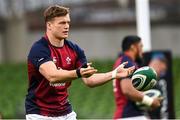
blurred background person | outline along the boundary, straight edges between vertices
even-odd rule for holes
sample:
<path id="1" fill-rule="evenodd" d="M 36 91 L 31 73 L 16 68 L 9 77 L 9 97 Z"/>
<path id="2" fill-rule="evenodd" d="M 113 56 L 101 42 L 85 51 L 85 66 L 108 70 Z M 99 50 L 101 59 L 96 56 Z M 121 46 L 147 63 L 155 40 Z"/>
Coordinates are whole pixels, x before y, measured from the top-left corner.
<path id="1" fill-rule="evenodd" d="M 166 81 L 162 79 L 166 74 L 168 67 L 168 62 L 166 57 L 163 53 L 159 52 L 157 53 L 152 54 L 150 62 L 149 61 L 149 66 L 153 68 L 154 68 L 155 72 L 156 71 L 158 79 L 157 80 L 157 85 L 153 88 L 158 90 L 160 91 L 163 98 L 162 104 L 161 107 L 155 110 L 149 111 L 149 115 L 151 119 L 168 119 L 167 111 L 168 113 L 167 106 L 168 97 L 167 99 L 167 93 L 163 90 L 164 88 L 167 89 L 166 86 L 167 83 L 163 83 Z"/>
<path id="2" fill-rule="evenodd" d="M 168 62 L 164 54 L 162 53 L 156 53 L 152 54 L 152 57 L 149 63 L 149 66 L 153 68 L 154 68 L 155 72 L 156 71 L 158 78 L 159 79 L 164 76 L 168 68 L 167 67 L 167 62 Z"/>
<path id="3" fill-rule="evenodd" d="M 131 77 L 129 76 L 130 77 L 125 77 L 121 79 L 117 79 L 113 81 L 113 89 L 115 98 L 116 106 L 116 110 L 114 114 L 114 119 L 126 118 L 143 119 L 147 119 L 143 112 L 144 111 L 139 110 L 137 106 L 136 107 L 135 102 L 144 102 L 146 95 L 143 95 L 142 92 L 139 91 L 135 89 L 132 85 Z M 142 46 L 141 38 L 137 36 L 130 35 L 125 37 L 124 38 L 122 42 L 122 51 L 124 51 L 120 54 L 119 55 L 114 65 L 114 67 L 116 67 L 125 61 L 128 61 L 128 64 L 124 67 L 136 66 L 136 70 L 138 67 L 138 63 L 137 65 L 136 60 L 142 59 L 142 55 L 143 53 L 142 49 L 143 45 Z M 160 104 L 161 100 L 157 98 L 154 99 L 150 98 L 153 102 L 149 105 L 147 105 L 153 107 L 151 108 L 156 108 L 160 106 Z"/>

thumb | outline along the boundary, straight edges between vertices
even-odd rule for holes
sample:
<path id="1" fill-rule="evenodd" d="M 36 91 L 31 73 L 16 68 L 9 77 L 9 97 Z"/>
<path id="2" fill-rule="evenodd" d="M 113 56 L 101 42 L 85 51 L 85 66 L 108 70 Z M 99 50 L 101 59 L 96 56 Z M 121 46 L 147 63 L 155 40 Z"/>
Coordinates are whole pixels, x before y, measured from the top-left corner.
<path id="1" fill-rule="evenodd" d="M 123 67 L 129 63 L 127 62 L 128 61 L 124 62 L 117 67 L 116 70 L 120 68 L 125 68 Z"/>

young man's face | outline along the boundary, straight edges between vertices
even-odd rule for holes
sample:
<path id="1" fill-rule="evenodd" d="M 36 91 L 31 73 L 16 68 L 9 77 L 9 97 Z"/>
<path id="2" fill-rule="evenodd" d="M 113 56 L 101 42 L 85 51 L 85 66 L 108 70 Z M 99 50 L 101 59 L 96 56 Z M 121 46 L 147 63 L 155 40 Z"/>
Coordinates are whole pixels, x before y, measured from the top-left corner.
<path id="1" fill-rule="evenodd" d="M 47 29 L 49 29 L 54 37 L 61 40 L 62 39 L 64 39 L 68 37 L 69 30 L 70 24 L 70 17 L 68 13 L 67 15 L 59 17 L 55 17 L 53 20 L 48 22 L 47 25 Z"/>

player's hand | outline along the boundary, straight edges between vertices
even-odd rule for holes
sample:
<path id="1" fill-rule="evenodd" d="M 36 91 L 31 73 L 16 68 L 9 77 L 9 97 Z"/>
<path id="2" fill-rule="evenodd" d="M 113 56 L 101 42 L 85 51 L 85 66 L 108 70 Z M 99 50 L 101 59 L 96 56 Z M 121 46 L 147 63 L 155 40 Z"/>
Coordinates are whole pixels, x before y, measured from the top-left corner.
<path id="1" fill-rule="evenodd" d="M 163 99 L 163 97 L 157 97 L 159 98 L 154 98 L 153 102 L 151 106 L 152 110 L 157 108 L 161 106 L 161 103 Z"/>
<path id="2" fill-rule="evenodd" d="M 87 63 L 87 68 L 82 68 L 84 67 L 80 68 L 80 72 L 81 76 L 87 78 L 91 76 L 95 73 L 97 72 L 97 68 L 96 70 L 93 66 L 92 68 L 91 65 L 93 63 Z"/>
<path id="3" fill-rule="evenodd" d="M 127 62 L 123 62 L 125 63 L 120 64 L 116 69 L 112 71 L 112 78 L 121 78 L 126 77 L 131 75 L 135 69 L 135 66 L 130 67 L 128 68 L 124 68 L 125 65 L 129 63 Z"/>

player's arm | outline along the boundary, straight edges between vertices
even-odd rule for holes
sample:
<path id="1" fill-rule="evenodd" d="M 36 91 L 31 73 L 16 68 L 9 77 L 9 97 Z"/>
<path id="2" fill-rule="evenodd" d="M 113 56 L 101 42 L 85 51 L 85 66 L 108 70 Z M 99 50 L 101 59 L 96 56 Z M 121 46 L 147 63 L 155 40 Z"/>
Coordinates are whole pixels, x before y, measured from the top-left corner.
<path id="1" fill-rule="evenodd" d="M 48 80 L 53 83 L 60 82 L 66 82 L 71 81 L 79 77 L 77 75 L 77 70 L 69 70 L 57 69 L 56 65 L 52 62 L 54 61 L 48 61 L 40 65 L 39 70 L 40 73 Z M 87 77 L 87 73 L 89 77 L 90 76 L 96 72 L 98 71 L 92 67 L 87 67 L 89 68 L 83 68 L 81 69 L 82 75 L 81 73 L 82 77 Z"/>
<path id="2" fill-rule="evenodd" d="M 143 98 L 143 93 L 135 89 L 133 86 L 130 78 L 125 78 L 121 80 L 120 81 L 120 86 L 122 90 L 122 93 L 127 97 L 133 101 L 137 101 L 141 102 Z"/>
<path id="3" fill-rule="evenodd" d="M 94 74 L 91 76 L 87 78 L 82 78 L 85 84 L 90 87 L 94 87 L 102 85 L 116 78 L 119 78 L 126 77 L 132 73 L 134 71 L 135 67 L 133 66 L 128 68 L 124 68 L 124 66 L 128 63 L 126 62 L 123 63 L 116 68 L 115 70 L 105 73 L 98 73 Z"/>
<path id="4" fill-rule="evenodd" d="M 151 108 L 156 108 L 160 106 L 160 103 L 162 99 L 161 98 L 157 98 L 153 99 L 148 97 L 149 96 L 146 96 L 141 92 L 135 89 L 133 86 L 130 78 L 126 78 L 126 79 L 121 80 L 120 84 L 122 91 L 123 94 L 131 100 L 137 102 L 135 101 L 142 102 L 147 105 L 153 107 Z"/>
<path id="5" fill-rule="evenodd" d="M 108 72 L 106 73 L 97 73 L 88 78 L 82 78 L 82 79 L 86 85 L 90 87 L 94 87 L 102 85 L 112 80 L 112 72 Z"/>

